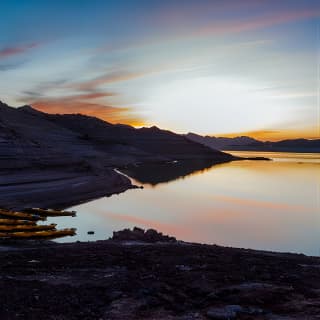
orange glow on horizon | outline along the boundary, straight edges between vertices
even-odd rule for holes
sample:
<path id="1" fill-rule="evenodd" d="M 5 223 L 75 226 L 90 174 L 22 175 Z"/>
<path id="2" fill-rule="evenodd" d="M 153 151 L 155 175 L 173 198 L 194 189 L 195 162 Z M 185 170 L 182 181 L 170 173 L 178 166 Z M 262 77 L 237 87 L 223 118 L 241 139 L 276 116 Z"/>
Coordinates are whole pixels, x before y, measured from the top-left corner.
<path id="1" fill-rule="evenodd" d="M 233 138 L 241 136 L 248 136 L 258 140 L 267 141 L 277 141 L 289 139 L 295 139 L 299 138 L 310 139 L 320 139 L 320 127 L 311 127 L 313 128 L 308 128 L 297 130 L 288 129 L 270 130 L 260 130 L 246 131 L 234 133 L 218 134 L 210 134 L 210 136 L 222 137 Z"/>
<path id="2" fill-rule="evenodd" d="M 32 103 L 32 107 L 40 111 L 51 114 L 80 114 L 95 117 L 110 123 L 117 124 L 124 124 L 129 125 L 135 127 L 139 127 L 145 125 L 143 119 L 135 115 L 131 108 L 127 107 L 117 107 L 107 106 L 97 103 L 89 103 L 65 99 L 57 100 L 39 101 Z"/>
<path id="3" fill-rule="evenodd" d="M 135 114 L 134 109 L 129 107 L 118 107 L 108 106 L 98 102 L 87 102 L 84 100 L 89 100 L 111 96 L 112 96 L 112 93 L 89 93 L 68 98 L 36 101 L 32 103 L 32 107 L 40 111 L 51 114 L 81 114 L 98 118 L 113 124 L 123 124 L 138 127 L 157 125 L 153 123 L 148 123 L 141 117 Z M 278 141 L 288 139 L 296 139 L 300 138 L 311 139 L 320 139 L 320 127 L 312 127 L 298 130 L 288 129 L 272 129 L 245 131 L 232 133 L 209 134 L 209 136 L 232 138 L 242 136 L 246 136 L 254 138 L 258 140 L 267 141 Z M 161 129 L 168 130 L 164 127 L 161 127 Z"/>

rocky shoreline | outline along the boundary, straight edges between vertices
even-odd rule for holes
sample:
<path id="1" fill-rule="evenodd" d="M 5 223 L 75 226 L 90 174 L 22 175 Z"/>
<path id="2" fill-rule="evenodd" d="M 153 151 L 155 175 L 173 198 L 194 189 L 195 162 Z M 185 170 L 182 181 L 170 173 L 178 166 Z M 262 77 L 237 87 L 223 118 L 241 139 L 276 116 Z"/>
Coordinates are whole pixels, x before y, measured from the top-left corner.
<path id="1" fill-rule="evenodd" d="M 6 171 L 0 172 L 1 179 L 0 186 L 0 207 L 11 209 L 19 210 L 30 207 L 38 207 L 59 209 L 69 207 L 73 205 L 110 195 L 120 193 L 135 187 L 127 177 L 116 172 L 112 168 L 101 170 L 98 175 L 91 171 L 77 170 L 69 170 L 61 168 L 48 168 L 44 170 L 35 170 Z"/>
<path id="2" fill-rule="evenodd" d="M 2 256 L 0 268 L 1 297 L 0 312 L 1 319 L 113 319 L 131 319 L 135 320 L 150 319 L 188 320 L 195 319 L 287 320 L 292 319 L 307 320 L 320 319 L 320 257 L 308 257 L 301 254 L 278 253 L 181 242 L 152 230 L 145 231 L 138 228 L 132 231 L 128 230 L 116 232 L 111 240 L 83 243 L 57 244 L 52 242 L 4 243 L 0 245 Z"/>

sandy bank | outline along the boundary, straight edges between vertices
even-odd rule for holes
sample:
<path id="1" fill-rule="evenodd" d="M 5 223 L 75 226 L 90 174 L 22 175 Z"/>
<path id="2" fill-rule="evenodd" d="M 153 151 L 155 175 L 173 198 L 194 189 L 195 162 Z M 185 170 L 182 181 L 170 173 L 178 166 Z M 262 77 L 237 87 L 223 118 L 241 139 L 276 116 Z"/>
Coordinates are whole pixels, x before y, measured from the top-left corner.
<path id="1" fill-rule="evenodd" d="M 0 172 L 0 195 L 0 207 L 19 209 L 30 207 L 39 207 L 62 208 L 101 197 L 123 192 L 128 189 L 133 187 L 129 179 L 111 169 L 100 170 L 98 175 L 91 171 L 71 170 L 67 168 L 56 168 L 58 169 L 5 171 Z"/>

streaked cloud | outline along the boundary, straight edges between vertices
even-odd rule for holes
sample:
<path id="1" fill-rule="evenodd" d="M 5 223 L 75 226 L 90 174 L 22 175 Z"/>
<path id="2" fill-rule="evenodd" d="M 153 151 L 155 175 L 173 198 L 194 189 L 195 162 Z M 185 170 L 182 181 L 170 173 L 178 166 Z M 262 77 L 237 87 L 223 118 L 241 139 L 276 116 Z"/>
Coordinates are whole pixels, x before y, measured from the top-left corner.
<path id="1" fill-rule="evenodd" d="M 218 35 L 239 33 L 249 31 L 255 30 L 280 24 L 311 18 L 320 17 L 320 10 L 303 10 L 301 11 L 291 11 L 262 16 L 254 18 L 249 18 L 242 20 L 219 21 L 212 24 L 199 30 L 195 32 L 195 35 Z"/>
<path id="2" fill-rule="evenodd" d="M 22 64 L 23 63 L 2 63 L 4 64 L 0 64 L 0 72 L 2 72 L 12 70 L 19 68 Z"/>
<path id="3" fill-rule="evenodd" d="M 115 72 L 107 73 L 101 76 L 97 77 L 93 79 L 78 83 L 73 83 L 69 85 L 69 86 L 78 90 L 88 91 L 93 90 L 102 85 L 104 85 L 119 82 L 126 81 L 142 77 L 147 73 L 145 72 L 133 72 L 117 71 Z"/>
<path id="4" fill-rule="evenodd" d="M 21 54 L 26 52 L 30 50 L 39 46 L 40 44 L 35 42 L 33 43 L 26 44 L 24 45 L 11 47 L 7 47 L 2 49 L 0 49 L 0 58 L 5 58 Z"/>

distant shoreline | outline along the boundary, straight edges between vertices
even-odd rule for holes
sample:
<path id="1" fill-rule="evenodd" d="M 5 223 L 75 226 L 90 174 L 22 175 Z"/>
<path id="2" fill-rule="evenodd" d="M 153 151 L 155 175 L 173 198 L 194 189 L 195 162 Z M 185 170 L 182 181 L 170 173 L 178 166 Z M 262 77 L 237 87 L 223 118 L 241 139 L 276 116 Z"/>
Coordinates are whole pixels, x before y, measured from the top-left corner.
<path id="1" fill-rule="evenodd" d="M 289 139 L 277 141 L 260 141 L 255 139 L 248 136 L 240 136 L 232 138 L 220 137 L 208 136 L 204 136 L 197 134 L 193 133 L 189 133 L 184 136 L 192 141 L 197 142 L 216 150 L 237 151 L 244 151 L 267 152 L 280 152 L 303 153 L 320 153 L 320 139 Z"/>
<path id="2" fill-rule="evenodd" d="M 227 152 L 237 151 L 242 152 L 263 152 L 268 153 L 272 152 L 279 153 L 292 153 L 311 154 L 319 154 L 320 157 L 320 151 L 317 149 L 316 151 L 304 150 L 300 150 L 300 151 L 289 149 L 291 150 L 282 150 L 268 149 L 270 150 L 264 149 L 249 149 L 245 148 L 241 149 L 236 148 L 234 149 L 224 149 L 220 151 Z"/>

